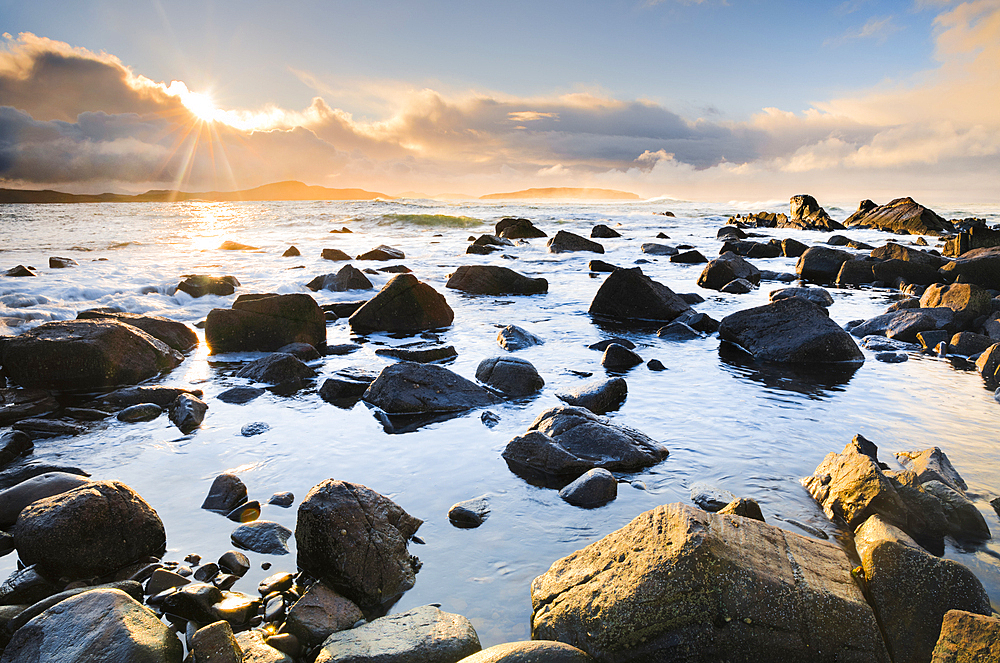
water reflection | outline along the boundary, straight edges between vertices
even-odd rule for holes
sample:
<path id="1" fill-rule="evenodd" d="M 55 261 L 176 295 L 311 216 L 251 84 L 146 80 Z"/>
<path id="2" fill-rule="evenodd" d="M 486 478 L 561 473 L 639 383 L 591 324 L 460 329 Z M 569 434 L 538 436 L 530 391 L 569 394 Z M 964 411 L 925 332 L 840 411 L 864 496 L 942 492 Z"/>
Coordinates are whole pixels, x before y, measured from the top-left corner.
<path id="1" fill-rule="evenodd" d="M 825 399 L 835 392 L 843 392 L 845 387 L 862 365 L 853 363 L 806 365 L 759 361 L 740 349 L 728 343 L 721 343 L 719 347 L 719 355 L 724 368 L 738 378 L 746 378 L 759 383 L 770 389 L 801 394 L 815 400 Z"/>

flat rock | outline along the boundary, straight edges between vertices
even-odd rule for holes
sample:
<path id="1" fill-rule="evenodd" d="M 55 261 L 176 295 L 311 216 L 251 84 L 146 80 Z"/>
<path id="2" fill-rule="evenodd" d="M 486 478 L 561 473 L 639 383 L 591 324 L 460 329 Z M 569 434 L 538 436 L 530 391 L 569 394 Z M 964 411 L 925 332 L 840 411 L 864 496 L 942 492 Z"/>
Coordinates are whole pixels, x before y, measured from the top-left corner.
<path id="1" fill-rule="evenodd" d="M 356 332 L 365 333 L 380 331 L 393 332 L 415 332 L 451 326 L 454 319 L 454 314 L 444 297 L 428 285 L 419 281 L 411 274 L 399 274 L 390 279 L 378 293 L 350 316 L 349 323 Z"/>
<path id="2" fill-rule="evenodd" d="M 163 408 L 153 403 L 145 403 L 128 407 L 120 411 L 116 416 L 119 421 L 131 423 L 150 421 L 159 417 L 163 412 Z"/>
<path id="3" fill-rule="evenodd" d="M 447 282 L 446 287 L 472 294 L 507 295 L 526 295 L 547 293 L 548 289 L 548 281 L 543 278 L 531 278 L 504 267 L 489 265 L 464 265 L 459 267 Z"/>
<path id="4" fill-rule="evenodd" d="M 226 390 L 218 394 L 216 398 L 225 403 L 241 405 L 251 401 L 264 394 L 265 390 L 261 388 L 242 386 L 237 386 Z"/>
<path id="5" fill-rule="evenodd" d="M 411 414 L 441 412 L 457 412 L 495 403 L 498 399 L 484 388 L 441 366 L 402 361 L 384 368 L 362 397 L 365 402 L 380 408 L 388 414 Z"/>
<path id="6" fill-rule="evenodd" d="M 380 245 L 374 249 L 357 256 L 356 260 L 373 260 L 377 261 L 400 260 L 405 258 L 403 251 L 386 245 Z"/>
<path id="7" fill-rule="evenodd" d="M 201 390 L 191 390 L 177 387 L 157 386 L 136 386 L 119 389 L 101 397 L 101 401 L 111 406 L 122 408 L 145 403 L 152 403 L 164 408 L 168 407 L 182 394 L 188 393 L 200 397 L 202 394 Z"/>
<path id="8" fill-rule="evenodd" d="M 421 363 L 426 363 L 444 361 L 453 359 L 459 355 L 453 345 L 413 349 L 407 348 L 381 348 L 376 350 L 375 354 L 379 356 L 388 356 L 400 360 Z"/>
<path id="9" fill-rule="evenodd" d="M 669 245 L 654 243 L 643 243 L 640 247 L 641 252 L 648 255 L 669 256 L 677 255 L 679 252 L 677 248 Z"/>

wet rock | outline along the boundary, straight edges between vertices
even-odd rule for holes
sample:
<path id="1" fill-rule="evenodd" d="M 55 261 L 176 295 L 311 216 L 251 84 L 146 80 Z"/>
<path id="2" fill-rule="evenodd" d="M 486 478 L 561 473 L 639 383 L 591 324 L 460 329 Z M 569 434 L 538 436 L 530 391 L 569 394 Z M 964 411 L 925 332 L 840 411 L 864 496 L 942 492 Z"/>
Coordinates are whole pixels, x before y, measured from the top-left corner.
<path id="1" fill-rule="evenodd" d="M 667 369 L 658 359 L 651 359 L 647 364 L 647 368 L 652 371 L 662 371 Z"/>
<path id="2" fill-rule="evenodd" d="M 236 642 L 231 626 L 228 622 L 220 620 L 198 629 L 193 636 L 191 649 L 195 661 L 210 663 L 243 663 L 243 651 Z"/>
<path id="3" fill-rule="evenodd" d="M 933 284 L 929 286 L 920 299 L 920 306 L 924 308 L 947 307 L 955 312 L 955 325 L 960 329 L 968 329 L 973 320 L 992 313 L 992 297 L 988 291 L 976 285 L 967 283 L 956 283 L 948 285 Z"/>
<path id="4" fill-rule="evenodd" d="M 835 281 L 843 264 L 854 257 L 847 251 L 821 246 L 815 246 L 808 249 L 800 256 L 796 266 L 796 273 L 804 280 L 821 283 L 831 283 Z"/>
<path id="5" fill-rule="evenodd" d="M 670 256 L 670 262 L 674 263 L 689 264 L 697 264 L 709 262 L 708 260 L 703 254 L 696 250 L 692 249 L 692 250 L 681 251 L 676 254 Z"/>
<path id="6" fill-rule="evenodd" d="M 621 237 L 621 234 L 608 226 L 601 224 L 599 224 L 594 226 L 591 232 L 591 238 L 616 238 Z"/>
<path id="7" fill-rule="evenodd" d="M 952 225 L 932 211 L 915 202 L 912 198 L 907 197 L 893 200 L 886 204 L 866 210 L 860 209 L 845 221 L 846 227 L 861 228 L 872 228 L 900 234 L 925 235 L 939 235 L 955 231 Z"/>
<path id="8" fill-rule="evenodd" d="M 31 462 L 20 462 L 0 472 L 0 491 L 16 485 L 21 482 L 48 472 L 64 472 L 89 478 L 90 474 L 78 468 L 66 466 L 53 465 L 45 463 Z"/>
<path id="9" fill-rule="evenodd" d="M 235 633 L 235 638 L 244 654 L 243 663 L 294 663 L 294 659 L 283 652 L 267 644 L 264 633 L 260 630 L 253 629 L 245 631 Z"/>
<path id="10" fill-rule="evenodd" d="M 602 357 L 601 362 L 602 366 L 610 371 L 625 371 L 644 362 L 642 358 L 633 351 L 623 346 L 616 343 L 609 344 Z"/>
<path id="11" fill-rule="evenodd" d="M 708 263 L 698 278 L 698 285 L 706 289 L 719 290 L 732 281 L 741 278 L 753 284 L 759 284 L 761 277 L 760 271 L 753 265 L 738 255 L 731 253 L 725 253 Z"/>
<path id="12" fill-rule="evenodd" d="M 291 383 L 314 377 L 315 371 L 293 355 L 279 352 L 274 352 L 262 358 L 249 363 L 244 366 L 236 373 L 235 377 L 250 379 L 254 382 L 276 384 Z"/>
<path id="13" fill-rule="evenodd" d="M 132 489 L 118 481 L 99 481 L 34 502 L 22 510 L 12 531 L 20 558 L 27 564 L 37 564 L 41 570 L 53 577 L 88 578 L 105 575 L 129 564 L 163 552 L 165 548 L 165 534 L 162 522 L 154 510 Z"/>
<path id="14" fill-rule="evenodd" d="M 370 280 L 358 269 L 350 265 L 345 265 L 337 274 L 327 274 L 315 277 L 305 286 L 314 291 L 325 290 L 339 292 L 351 290 L 368 290 L 374 287 Z"/>
<path id="15" fill-rule="evenodd" d="M 292 343 L 278 349 L 276 353 L 283 353 L 292 355 L 300 360 L 304 362 L 313 361 L 319 359 L 323 356 L 314 346 L 306 343 Z"/>
<path id="16" fill-rule="evenodd" d="M 135 384 L 175 367 L 183 361 L 183 356 L 165 344 L 135 327 L 111 320 L 78 320 L 46 323 L 6 340 L 2 348 L 2 364 L 8 379 L 22 386 L 62 390 L 98 390 L 125 384 Z"/>
<path id="17" fill-rule="evenodd" d="M 792 297 L 797 297 L 805 299 L 825 308 L 831 306 L 834 302 L 833 298 L 827 290 L 823 288 L 813 287 L 797 287 L 793 288 L 785 288 L 772 291 L 768 294 L 771 302 Z"/>
<path id="18" fill-rule="evenodd" d="M 702 337 L 697 331 L 683 322 L 675 321 L 657 330 L 657 337 L 672 341 L 683 341 Z"/>
<path id="19" fill-rule="evenodd" d="M 893 364 L 906 362 L 909 358 L 907 354 L 902 352 L 881 352 L 875 355 L 875 359 L 880 362 Z"/>
<path id="20" fill-rule="evenodd" d="M 815 198 L 809 195 L 795 195 L 790 200 L 790 216 L 787 222 L 781 224 L 782 227 L 791 227 L 811 230 L 830 231 L 844 229 L 843 225 L 831 219 L 827 213 L 818 203 Z"/>
<path id="21" fill-rule="evenodd" d="M 444 612 L 433 606 L 428 605 L 380 618 L 355 628 L 332 634 L 324 643 L 314 663 L 378 663 L 382 661 L 420 661 L 424 663 L 453 663 L 479 651 L 481 647 L 477 634 L 468 619 L 459 615 Z"/>
<path id="22" fill-rule="evenodd" d="M 450 326 L 454 318 L 454 314 L 444 298 L 430 286 L 417 280 L 412 274 L 399 274 L 388 281 L 386 285 L 370 300 L 353 313 L 349 320 L 352 329 L 359 333 L 365 333 L 377 331 L 400 332 L 415 332 Z"/>
<path id="23" fill-rule="evenodd" d="M 717 512 L 718 514 L 733 515 L 765 522 L 765 520 L 758 503 L 751 498 L 736 498 Z"/>
<path id="24" fill-rule="evenodd" d="M 9 269 L 5 272 L 5 276 L 12 277 L 32 277 L 37 276 L 32 270 L 22 265 L 17 265 L 16 267 Z"/>
<path id="25" fill-rule="evenodd" d="M 385 245 L 381 245 L 373 249 L 356 257 L 357 260 L 374 260 L 378 261 L 401 260 L 405 258 L 403 251 Z"/>
<path id="26" fill-rule="evenodd" d="M 991 538 L 990 531 L 981 513 L 964 495 L 939 481 L 933 480 L 920 484 L 925 492 L 930 494 L 937 498 L 941 504 L 945 520 L 947 524 L 947 533 L 958 540 L 983 541 Z"/>
<path id="27" fill-rule="evenodd" d="M 79 312 L 76 319 L 112 319 L 137 328 L 166 344 L 173 349 L 183 353 L 191 350 L 198 345 L 198 337 L 192 328 L 183 323 L 158 316 L 144 315 L 122 312 L 108 312 L 96 309 Z"/>
<path id="28" fill-rule="evenodd" d="M 223 600 L 223 591 L 211 584 L 203 582 L 197 582 L 181 586 L 177 590 L 166 595 L 162 603 L 163 610 L 174 616 L 200 623 L 214 623 L 218 618 L 212 608 Z"/>
<path id="29" fill-rule="evenodd" d="M 119 389 L 106 395 L 101 398 L 101 402 L 114 407 L 123 408 L 138 404 L 151 403 L 158 405 L 163 408 L 168 408 L 181 394 L 191 394 L 199 397 L 203 395 L 201 390 L 190 390 L 182 388 L 159 386 L 136 386 Z"/>
<path id="30" fill-rule="evenodd" d="M 995 385 L 1000 383 L 1000 344 L 994 344 L 984 351 L 976 361 L 976 367 L 988 385 Z"/>
<path id="31" fill-rule="evenodd" d="M 741 229 L 741 221 L 736 217 L 732 217 L 733 225 L 728 225 L 721 228 L 717 231 L 717 239 L 724 239 L 732 237 L 739 239 L 745 239 L 749 236 Z"/>
<path id="32" fill-rule="evenodd" d="M 498 400 L 490 392 L 444 367 L 432 364 L 420 364 L 412 362 L 399 362 L 383 369 L 369 387 L 362 399 L 390 414 L 410 414 L 436 412 L 456 412 L 492 404 Z"/>
<path id="33" fill-rule="evenodd" d="M 570 645 L 561 642 L 532 640 L 528 641 L 499 644 L 462 659 L 459 663 L 592 663 L 594 659 L 582 651 Z"/>
<path id="34" fill-rule="evenodd" d="M 885 330 L 887 338 L 896 339 L 911 343 L 916 342 L 918 333 L 932 330 L 953 328 L 954 313 L 946 307 L 903 310 L 894 313 Z"/>
<path id="35" fill-rule="evenodd" d="M 81 408 L 67 407 L 62 412 L 63 416 L 70 418 L 76 421 L 92 422 L 105 420 L 110 416 L 108 412 L 94 408 Z M 3 442 L 0 442 L 1 447 Z M 1 465 L 3 460 L 0 460 Z"/>
<path id="36" fill-rule="evenodd" d="M 544 381 L 531 363 L 526 360 L 514 357 L 493 357 L 483 360 L 479 365 L 476 372 L 476 378 L 496 390 L 515 398 L 529 395 L 536 392 L 544 386 Z"/>
<path id="37" fill-rule="evenodd" d="M 700 508 L 706 511 L 715 512 L 720 510 L 733 502 L 737 498 L 731 492 L 703 483 L 696 483 L 691 486 L 690 493 L 690 499 Z"/>
<path id="38" fill-rule="evenodd" d="M 748 309 L 729 315 L 720 322 L 719 337 L 738 346 L 759 360 L 795 363 L 864 362 L 864 356 L 850 335 L 830 319 L 822 307 L 800 298 L 787 298 L 764 306 Z"/>
<path id="39" fill-rule="evenodd" d="M 288 508 L 294 503 L 294 497 L 293 492 L 285 491 L 274 493 L 268 500 L 266 504 L 278 506 L 282 508 Z"/>
<path id="40" fill-rule="evenodd" d="M 775 240 L 765 243 L 743 240 L 727 240 L 723 244 L 719 252 L 720 255 L 729 252 L 748 258 L 772 258 L 780 256 L 782 252 L 780 242 Z"/>
<path id="41" fill-rule="evenodd" d="M 235 522 L 247 523 L 255 520 L 260 516 L 261 510 L 260 504 L 256 499 L 242 504 L 238 506 L 225 515 L 227 518 Z"/>
<path id="42" fill-rule="evenodd" d="M 56 584 L 41 574 L 34 564 L 14 571 L 0 586 L 0 605 L 21 605 L 26 606 L 34 604 L 58 593 L 63 588 L 63 584 Z"/>
<path id="43" fill-rule="evenodd" d="M 656 464 L 666 458 L 670 451 L 639 431 L 615 425 L 583 408 L 557 407 L 542 412 L 530 426 L 526 434 L 512 439 L 507 445 L 502 455 L 508 463 L 529 473 L 534 472 L 544 477 L 575 477 L 592 468 L 601 467 L 613 471 L 633 471 Z"/>
<path id="44" fill-rule="evenodd" d="M 238 251 L 260 251 L 259 247 L 244 244 L 230 240 L 226 240 L 219 246 L 219 250 Z"/>
<path id="45" fill-rule="evenodd" d="M 296 257 L 301 255 L 300 251 L 293 245 L 292 245 L 282 253 L 282 257 Z"/>
<path id="46" fill-rule="evenodd" d="M 624 321 L 641 322 L 668 322 L 690 309 L 690 306 L 668 287 L 651 279 L 643 274 L 640 268 L 618 269 L 610 274 L 601 285 L 589 307 L 589 314 L 598 317 Z"/>
<path id="47" fill-rule="evenodd" d="M 755 286 L 752 283 L 745 279 L 739 278 L 729 282 L 720 289 L 720 292 L 732 294 L 746 294 L 752 292 Z"/>
<path id="48" fill-rule="evenodd" d="M 491 511 L 488 496 L 483 496 L 462 501 L 455 504 L 449 509 L 448 516 L 449 520 L 453 526 L 461 528 L 473 528 L 478 527 L 486 521 Z"/>
<path id="49" fill-rule="evenodd" d="M 616 266 L 601 260 L 592 260 L 588 262 L 588 270 L 592 272 L 605 272 L 609 273 L 615 271 L 620 268 Z"/>
<path id="50" fill-rule="evenodd" d="M 319 392 L 320 397 L 325 401 L 340 406 L 356 403 L 364 394 L 372 382 L 345 379 L 341 378 L 328 378 L 321 386 Z"/>
<path id="51" fill-rule="evenodd" d="M 618 409 L 627 397 L 627 385 L 625 379 L 620 376 L 606 380 L 597 380 L 569 390 L 555 393 L 556 397 L 573 407 L 582 407 L 596 414 L 601 414 Z"/>
<path id="52" fill-rule="evenodd" d="M 241 428 L 241 435 L 245 437 L 251 437 L 263 434 L 271 429 L 270 425 L 265 422 L 252 422 L 245 425 Z"/>
<path id="53" fill-rule="evenodd" d="M 875 281 L 901 288 L 908 284 L 929 285 L 943 280 L 936 268 L 930 265 L 895 259 L 872 263 L 872 271 Z"/>
<path id="54" fill-rule="evenodd" d="M 871 250 L 871 257 L 882 261 L 897 260 L 938 268 L 948 261 L 939 255 L 907 246 L 891 241 L 878 248 Z"/>
<path id="55" fill-rule="evenodd" d="M 931 663 L 961 663 L 975 661 L 1000 661 L 1000 618 L 976 614 L 962 610 L 949 610 L 943 617 L 940 635 L 932 652 Z"/>
<path id="56" fill-rule="evenodd" d="M 548 240 L 546 244 L 549 253 L 577 252 L 583 251 L 592 252 L 602 254 L 605 252 L 603 246 L 579 235 L 562 230 L 559 230 L 555 236 Z"/>
<path id="57" fill-rule="evenodd" d="M 548 281 L 543 278 L 531 278 L 504 267 L 488 265 L 464 265 L 459 267 L 447 282 L 446 287 L 472 294 L 509 295 L 525 295 L 546 293 L 548 289 Z"/>
<path id="58" fill-rule="evenodd" d="M 453 359 L 459 355 L 453 346 L 444 346 L 442 347 L 436 347 L 419 349 L 397 348 L 381 348 L 376 350 L 375 354 L 379 356 L 388 356 L 400 360 L 421 363 L 427 363 L 443 361 Z"/>
<path id="59" fill-rule="evenodd" d="M 59 409 L 60 405 L 50 392 L 40 389 L 26 389 L 0 388 L 0 426 L 8 426 L 18 421 L 31 417 L 48 414 Z"/>
<path id="60" fill-rule="evenodd" d="M 115 417 L 120 421 L 130 423 L 150 421 L 156 419 L 162 414 L 164 409 L 154 403 L 145 403 L 128 407 L 118 413 Z"/>
<path id="61" fill-rule="evenodd" d="M 330 479 L 313 487 L 299 506 L 295 534 L 297 545 L 297 563 L 300 568 L 353 601 L 364 610 L 373 609 L 392 601 L 414 585 L 418 561 L 407 553 L 406 544 L 422 523 L 386 497 L 364 486 Z"/>
<path id="62" fill-rule="evenodd" d="M 585 508 L 595 508 L 603 505 L 617 498 L 617 481 L 612 473 L 602 468 L 594 468 L 583 474 L 568 485 L 559 491 L 559 496 L 565 501 L 574 506 Z"/>
<path id="63" fill-rule="evenodd" d="M 497 342 L 500 347 L 510 352 L 545 343 L 541 338 L 522 328 L 514 325 L 508 325 L 499 331 L 497 337 Z"/>
<path id="64" fill-rule="evenodd" d="M 948 340 L 949 353 L 969 357 L 981 353 L 993 345 L 996 341 L 988 336 L 971 332 L 961 332 L 954 335 Z"/>
<path id="65" fill-rule="evenodd" d="M 262 554 L 281 555 L 290 554 L 287 545 L 287 540 L 292 534 L 291 530 L 276 522 L 256 520 L 237 527 L 231 534 L 232 543 L 246 550 Z"/>
<path id="66" fill-rule="evenodd" d="M 207 496 L 200 508 L 223 514 L 227 514 L 240 505 L 246 503 L 248 496 L 246 487 L 240 478 L 234 474 L 223 473 L 219 475 L 214 479 Z"/>
<path id="67" fill-rule="evenodd" d="M 217 399 L 223 402 L 231 404 L 244 404 L 251 401 L 265 393 L 264 389 L 254 387 L 238 386 L 224 391 L 217 395 Z"/>
<path id="68" fill-rule="evenodd" d="M 792 257 L 796 258 L 802 255 L 808 247 L 808 246 L 792 238 L 786 238 L 781 241 L 782 254 L 786 257 Z"/>
<path id="69" fill-rule="evenodd" d="M 835 283 L 839 286 L 869 284 L 877 280 L 875 275 L 874 268 L 878 261 L 870 258 L 853 258 L 842 263 L 836 276 Z"/>
<path id="70" fill-rule="evenodd" d="M 754 520 L 710 514 L 686 505 L 669 504 L 644 513 L 623 528 L 553 564 L 549 571 L 532 581 L 532 638 L 572 642 L 598 660 L 772 661 L 841 660 L 889 661 L 873 613 L 850 575 L 850 561 L 839 546 L 802 537 Z"/>
<path id="71" fill-rule="evenodd" d="M 489 428 L 494 428 L 501 420 L 500 416 L 493 412 L 487 410 L 482 413 L 480 417 L 483 424 Z"/>
<path id="72" fill-rule="evenodd" d="M 613 344 L 617 344 L 629 349 L 635 349 L 635 344 L 631 341 L 627 339 L 619 337 L 613 337 L 615 338 L 605 339 L 588 346 L 589 349 L 602 352 L 606 351 L 609 346 Z"/>
<path id="73" fill-rule="evenodd" d="M 547 237 L 547 234 L 535 227 L 530 220 L 522 218 L 505 218 L 496 223 L 495 230 L 496 236 L 509 239 Z"/>
<path id="74" fill-rule="evenodd" d="M 60 661 L 66 663 L 81 663 L 94 661 L 96 653 L 100 652 L 100 660 L 142 663 L 175 663 L 180 661 L 183 654 L 182 645 L 172 630 L 159 620 L 155 614 L 124 592 L 116 589 L 94 589 L 66 599 L 49 608 L 17 630 L 4 652 L 4 662 L 27 661 Z"/>
<path id="75" fill-rule="evenodd" d="M 78 266 L 79 263 L 73 259 L 62 257 L 53 257 L 48 258 L 48 264 L 50 269 L 58 269 Z"/>
<path id="76" fill-rule="evenodd" d="M 351 256 L 341 250 L 333 248 L 326 248 L 321 251 L 321 258 L 325 260 L 336 261 L 344 261 L 351 260 Z"/>
<path id="77" fill-rule="evenodd" d="M 389 265 L 391 266 L 382 267 L 377 269 L 378 272 L 397 274 L 402 273 L 410 273 L 413 271 L 404 265 Z"/>
<path id="78" fill-rule="evenodd" d="M 320 582 L 313 584 L 299 600 L 294 603 L 288 611 L 283 630 L 297 637 L 300 642 L 307 646 L 320 644 L 333 633 L 352 628 L 357 622 L 363 619 L 362 611 L 351 601 Z"/>
<path id="79" fill-rule="evenodd" d="M 36 501 L 45 498 L 64 493 L 90 483 L 89 479 L 78 475 L 60 472 L 50 472 L 39 475 L 0 492 L 0 528 L 6 529 L 15 523 L 18 515 L 24 508 Z"/>
<path id="80" fill-rule="evenodd" d="M 29 454 L 33 449 L 33 444 L 31 438 L 26 433 L 19 431 L 11 430 L 0 434 L 0 468 L 6 467 L 19 457 Z"/>
<path id="81" fill-rule="evenodd" d="M 679 253 L 678 249 L 675 247 L 667 245 L 655 243 L 643 243 L 640 247 L 641 252 L 648 255 L 669 256 L 673 256 Z"/>
<path id="82" fill-rule="evenodd" d="M 954 467 L 945 453 L 938 447 L 916 451 L 909 451 L 897 452 L 895 456 L 898 462 L 906 469 L 915 473 L 918 482 L 938 481 L 964 494 L 968 487 L 965 481 Z"/>
<path id="83" fill-rule="evenodd" d="M 86 429 L 80 426 L 57 420 L 40 418 L 25 418 L 11 425 L 14 429 L 28 434 L 33 439 L 39 439 L 62 436 L 74 436 L 84 433 Z"/>
<path id="84" fill-rule="evenodd" d="M 198 298 L 208 295 L 226 296 L 234 294 L 236 288 L 242 284 L 233 276 L 224 276 L 220 277 L 205 275 L 185 275 L 183 281 L 177 285 L 176 290 L 184 292 L 194 298 Z"/>
<path id="85" fill-rule="evenodd" d="M 243 351 L 255 351 L 272 352 L 291 343 L 307 343 L 317 348 L 326 342 L 326 327 L 325 316 L 314 299 L 310 295 L 297 293 L 284 295 L 266 294 L 258 296 L 238 298 L 231 309 L 213 309 L 206 318 L 205 336 L 211 352 L 216 353 Z"/>
<path id="86" fill-rule="evenodd" d="M 182 394 L 170 405 L 169 414 L 170 421 L 183 433 L 187 434 L 197 429 L 203 421 L 208 408 L 208 404 L 191 394 Z"/>

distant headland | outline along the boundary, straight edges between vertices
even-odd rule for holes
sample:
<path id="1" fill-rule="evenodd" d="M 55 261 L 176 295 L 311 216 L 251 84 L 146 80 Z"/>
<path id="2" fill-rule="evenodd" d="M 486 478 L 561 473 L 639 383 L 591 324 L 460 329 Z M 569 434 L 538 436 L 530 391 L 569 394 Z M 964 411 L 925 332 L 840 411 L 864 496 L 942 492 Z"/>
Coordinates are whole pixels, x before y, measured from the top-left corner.
<path id="1" fill-rule="evenodd" d="M 492 194 L 481 196 L 480 200 L 522 200 L 526 199 L 541 200 L 563 199 L 572 200 L 641 200 L 640 196 L 629 192 L 608 189 L 592 188 L 574 188 L 560 187 L 558 188 L 532 188 L 516 192 Z"/>

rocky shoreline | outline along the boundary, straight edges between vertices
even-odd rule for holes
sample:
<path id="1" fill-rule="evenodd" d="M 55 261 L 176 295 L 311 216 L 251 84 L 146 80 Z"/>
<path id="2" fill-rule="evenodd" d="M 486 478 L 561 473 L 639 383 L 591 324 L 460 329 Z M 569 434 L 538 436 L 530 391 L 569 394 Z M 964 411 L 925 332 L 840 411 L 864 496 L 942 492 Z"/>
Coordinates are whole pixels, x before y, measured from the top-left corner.
<path id="1" fill-rule="evenodd" d="M 278 555 L 293 534 L 298 548 L 297 568 L 275 574 L 252 595 L 231 591 L 250 563 L 237 549 L 212 562 L 163 559 L 166 532 L 152 507 L 125 484 L 92 480 L 78 468 L 25 463 L 35 439 L 78 434 L 105 416 L 133 422 L 166 415 L 184 434 L 198 430 L 212 406 L 197 389 L 133 386 L 176 368 L 198 341 L 193 329 L 163 318 L 92 309 L 73 321 L 47 323 L 0 343 L 4 396 L 0 509 L 6 552 L 16 551 L 23 565 L 0 589 L 1 618 L 8 643 L 0 661 L 94 660 L 93 647 L 107 647 L 109 660 L 279 661 L 779 660 L 949 661 L 1000 637 L 987 594 L 971 571 L 940 556 L 945 536 L 973 547 L 991 535 L 960 476 L 939 448 L 897 455 L 904 469 L 896 472 L 879 462 L 875 445 L 858 436 L 841 454 L 831 454 L 803 484 L 833 520 L 853 535 L 848 546 L 823 543 L 766 524 L 752 500 L 715 503 L 708 512 L 677 504 L 660 507 L 553 566 L 532 584 L 532 641 L 483 650 L 469 620 L 431 606 L 386 615 L 393 602 L 415 583 L 420 562 L 407 551 L 421 522 L 369 487 L 333 480 L 318 485 L 300 502 L 295 532 L 264 520 L 235 477 L 217 480 L 206 504 L 239 524 L 232 542 L 250 552 Z M 895 287 L 903 297 L 883 315 L 838 326 L 825 311 L 833 300 L 821 286 L 775 289 L 768 305 L 738 311 L 717 322 L 696 309 L 700 296 L 674 292 L 635 269 L 610 268 L 590 307 L 590 316 L 680 340 L 714 334 L 755 361 L 848 368 L 865 360 L 856 338 L 885 362 L 903 361 L 912 349 L 966 360 L 994 388 L 1000 376 L 1000 233 L 972 220 L 948 222 L 906 198 L 880 207 L 865 201 L 845 225 L 927 235 L 949 233 L 944 254 L 893 241 L 877 249 L 834 234 L 825 245 L 753 241 L 753 227 L 841 230 L 810 196 L 796 196 L 789 215 L 734 216 L 720 231 L 721 256 L 706 263 L 698 285 L 732 294 L 758 289 L 762 276 L 752 258 L 798 254 L 795 278 L 818 285 Z M 239 377 L 291 394 L 316 374 L 311 364 L 352 348 L 326 345 L 326 321 L 346 316 L 356 332 L 418 333 L 452 325 L 455 315 L 442 295 L 410 273 L 398 273 L 373 297 L 352 307 L 321 307 L 309 294 L 241 294 L 229 309 L 214 309 L 203 323 L 212 352 L 254 351 L 271 353 L 240 368 Z M 559 396 L 569 407 L 550 408 L 508 443 L 502 455 L 513 473 L 583 509 L 615 500 L 619 475 L 662 462 L 670 451 L 647 435 L 601 418 L 628 394 L 621 375 Z M 545 381 L 528 361 L 510 355 L 483 359 L 473 382 L 436 363 L 455 349 L 430 347 L 404 351 L 377 375 L 352 373 L 325 380 L 319 395 L 343 407 L 364 400 L 396 431 L 538 392 Z M 446 287 L 472 294 L 527 295 L 548 292 L 549 284 L 503 267 L 462 265 Z M 527 219 L 504 219 L 493 234 L 470 239 L 470 253 L 509 249 L 541 232 Z M 605 369 L 622 374 L 646 361 L 625 338 L 595 346 Z M 235 278 L 193 275 L 178 284 L 184 293 L 233 293 L 240 284 Z M 549 252 L 604 252 L 595 241 L 562 230 L 548 241 Z M 340 272 L 311 281 L 310 289 L 367 289 L 362 271 Z M 486 497 L 453 508 L 452 523 L 473 528 L 489 516 Z M 521 328 L 502 329 L 496 342 L 508 353 L 543 341 Z M 642 253 L 694 260 L 686 248 L 650 242 Z M 247 385 L 218 394 L 224 402 L 249 402 L 264 391 Z M 401 260 L 403 252 L 382 245 L 355 260 Z M 274 495 L 272 503 L 290 507 L 295 497 Z M 87 615 L 117 615 L 94 623 Z M 8 276 L 31 276 L 24 266 Z M 601 225 L 593 237 L 612 237 Z"/>

